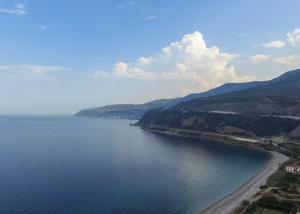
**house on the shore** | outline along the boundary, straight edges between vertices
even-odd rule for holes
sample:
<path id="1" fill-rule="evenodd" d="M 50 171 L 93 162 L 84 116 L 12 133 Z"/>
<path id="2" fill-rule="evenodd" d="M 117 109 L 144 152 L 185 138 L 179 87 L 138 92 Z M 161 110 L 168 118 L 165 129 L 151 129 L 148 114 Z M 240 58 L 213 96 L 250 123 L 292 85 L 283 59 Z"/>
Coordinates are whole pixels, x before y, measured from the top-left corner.
<path id="1" fill-rule="evenodd" d="M 299 174 L 300 174 L 300 164 L 298 163 L 292 163 L 294 164 L 290 164 L 286 166 L 286 170 L 288 173 Z"/>

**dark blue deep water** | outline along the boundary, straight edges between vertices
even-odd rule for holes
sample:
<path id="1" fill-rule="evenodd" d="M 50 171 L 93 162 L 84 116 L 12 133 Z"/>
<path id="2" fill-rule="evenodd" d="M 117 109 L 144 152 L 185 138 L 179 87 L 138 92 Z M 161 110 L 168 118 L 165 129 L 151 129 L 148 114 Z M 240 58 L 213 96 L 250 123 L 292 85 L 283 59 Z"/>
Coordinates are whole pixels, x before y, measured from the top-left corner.
<path id="1" fill-rule="evenodd" d="M 89 119 L 69 117 L 0 117 L 0 213 L 7 214 L 99 214 L 114 213 L 118 214 L 153 213 L 163 214 L 174 213 L 197 213 L 219 198 L 229 193 L 255 174 L 266 163 L 270 157 L 265 153 L 250 150 L 242 147 L 229 145 L 206 140 L 198 141 L 186 139 L 178 139 L 159 135 L 144 131 L 137 127 L 129 127 L 130 121 L 124 120 L 102 119 Z"/>

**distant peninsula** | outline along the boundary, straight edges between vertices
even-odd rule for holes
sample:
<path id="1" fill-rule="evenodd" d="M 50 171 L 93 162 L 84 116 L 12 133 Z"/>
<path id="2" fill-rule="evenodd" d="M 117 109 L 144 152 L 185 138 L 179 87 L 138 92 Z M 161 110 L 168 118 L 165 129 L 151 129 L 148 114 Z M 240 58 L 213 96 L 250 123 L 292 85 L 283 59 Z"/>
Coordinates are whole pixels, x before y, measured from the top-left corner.
<path id="1" fill-rule="evenodd" d="M 158 108 L 168 109 L 177 105 L 182 102 L 193 100 L 198 98 L 209 97 L 227 93 L 240 90 L 247 89 L 255 87 L 264 83 L 265 82 L 252 81 L 254 82 L 236 83 L 227 83 L 221 86 L 202 93 L 193 93 L 181 98 L 167 99 L 161 99 L 152 101 L 142 104 L 124 104 L 110 105 L 99 107 L 84 109 L 75 114 L 76 116 L 97 118 L 101 117 L 116 118 L 127 119 L 138 120 L 147 112 L 154 109 L 160 109 Z"/>

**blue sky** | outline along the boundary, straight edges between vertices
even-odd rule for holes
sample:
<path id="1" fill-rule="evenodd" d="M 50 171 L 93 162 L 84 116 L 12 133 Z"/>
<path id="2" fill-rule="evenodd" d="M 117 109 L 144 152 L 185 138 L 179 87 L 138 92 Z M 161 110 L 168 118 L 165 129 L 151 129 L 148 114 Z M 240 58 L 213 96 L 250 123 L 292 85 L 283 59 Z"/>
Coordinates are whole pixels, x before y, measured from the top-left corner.
<path id="1" fill-rule="evenodd" d="M 0 114 L 71 114 L 82 108 L 121 103 L 140 103 L 159 98 L 169 98 L 207 90 L 227 82 L 237 82 L 270 79 L 286 71 L 300 67 L 300 0 L 246 0 L 242 1 L 232 0 L 221 1 L 213 0 L 175 0 L 171 1 L 163 0 L 75 0 L 29 0 L 25 1 L 13 0 L 0 0 Z"/>

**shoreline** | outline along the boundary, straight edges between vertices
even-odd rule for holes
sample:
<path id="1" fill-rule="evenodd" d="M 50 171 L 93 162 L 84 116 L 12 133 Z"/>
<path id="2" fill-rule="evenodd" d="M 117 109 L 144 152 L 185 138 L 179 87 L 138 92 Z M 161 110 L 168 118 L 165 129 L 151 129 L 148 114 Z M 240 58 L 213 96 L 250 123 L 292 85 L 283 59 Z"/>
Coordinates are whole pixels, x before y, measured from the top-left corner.
<path id="1" fill-rule="evenodd" d="M 257 139 L 254 139 L 246 137 L 242 137 L 231 135 L 227 135 L 209 132 L 196 131 L 190 130 L 172 128 L 160 127 L 139 127 L 146 131 L 150 131 L 150 132 L 169 136 L 174 137 L 184 138 L 197 139 L 205 139 L 212 140 L 228 144 L 234 145 L 238 145 L 260 151 L 263 151 L 270 152 L 261 147 L 264 143 Z"/>
<path id="2" fill-rule="evenodd" d="M 261 186 L 264 186 L 267 182 L 268 178 L 278 170 L 280 165 L 284 163 L 289 160 L 289 157 L 276 151 L 270 151 L 266 150 L 261 147 L 262 144 L 256 139 L 247 138 L 231 136 L 226 136 L 214 133 L 210 133 L 194 131 L 187 130 L 171 129 L 163 127 L 158 127 L 163 129 L 161 130 L 157 129 L 153 129 L 153 127 L 143 127 L 145 130 L 156 133 L 166 135 L 177 137 L 185 138 L 204 139 L 209 139 L 223 142 L 229 144 L 241 145 L 253 149 L 267 152 L 271 154 L 271 158 L 263 168 L 237 188 L 232 192 L 222 197 L 215 202 L 211 203 L 208 207 L 201 211 L 200 210 L 200 214 L 230 214 L 245 200 L 250 200 L 259 191 Z"/>
<path id="3" fill-rule="evenodd" d="M 278 170 L 279 166 L 290 159 L 286 156 L 277 152 L 270 152 L 272 157 L 264 167 L 260 171 L 231 193 L 226 195 L 210 205 L 202 211 L 201 210 L 200 214 L 229 214 L 234 211 L 234 209 L 238 207 L 244 200 L 249 200 L 253 196 L 259 191 L 261 186 L 265 185 L 269 177 Z"/>

